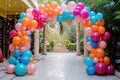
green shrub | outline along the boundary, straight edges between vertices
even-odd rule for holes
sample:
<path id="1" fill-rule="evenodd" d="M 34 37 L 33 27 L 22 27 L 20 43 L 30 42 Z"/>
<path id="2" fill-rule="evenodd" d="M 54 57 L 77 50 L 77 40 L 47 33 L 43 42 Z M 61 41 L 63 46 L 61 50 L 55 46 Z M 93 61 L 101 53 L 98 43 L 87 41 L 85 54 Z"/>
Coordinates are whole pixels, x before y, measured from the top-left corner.
<path id="1" fill-rule="evenodd" d="M 51 50 L 52 52 L 54 47 L 54 43 L 53 39 L 50 43 Z"/>
<path id="2" fill-rule="evenodd" d="M 69 51 L 76 51 L 76 43 L 69 43 L 69 48 L 68 46 Z"/>
<path id="3" fill-rule="evenodd" d="M 65 43 L 66 48 L 69 49 L 69 47 L 70 41 L 68 39 Z"/>

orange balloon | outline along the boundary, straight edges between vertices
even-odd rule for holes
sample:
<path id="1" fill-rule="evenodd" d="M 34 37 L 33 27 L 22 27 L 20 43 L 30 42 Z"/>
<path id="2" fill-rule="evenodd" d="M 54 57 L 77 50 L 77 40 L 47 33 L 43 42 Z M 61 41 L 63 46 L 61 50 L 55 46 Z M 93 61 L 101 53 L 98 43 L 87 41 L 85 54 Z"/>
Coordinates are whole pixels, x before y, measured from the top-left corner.
<path id="1" fill-rule="evenodd" d="M 34 63 L 34 59 L 32 57 L 30 60 L 30 64 L 33 64 Z"/>
<path id="2" fill-rule="evenodd" d="M 23 18 L 22 21 L 22 25 L 25 26 L 29 26 L 30 19 L 28 18 Z"/>
<path id="3" fill-rule="evenodd" d="M 10 56 L 13 56 L 15 54 L 12 52 L 10 52 Z"/>
<path id="4" fill-rule="evenodd" d="M 110 63 L 110 58 L 106 56 L 105 58 L 104 56 L 104 63 L 105 65 L 109 65 Z"/>
<path id="5" fill-rule="evenodd" d="M 98 28 L 100 28 L 96 25 L 92 25 L 91 27 L 92 31 L 98 31 Z"/>
<path id="6" fill-rule="evenodd" d="M 71 19 L 70 21 L 69 19 L 66 23 L 69 25 L 72 23 Z"/>
<path id="7" fill-rule="evenodd" d="M 50 18 L 51 16 L 52 18 L 53 14 L 52 12 L 48 12 L 47 14 Z"/>
<path id="8" fill-rule="evenodd" d="M 97 21 L 96 24 L 98 26 L 104 26 L 105 22 L 104 20 L 99 20 L 101 21 Z"/>
<path id="9" fill-rule="evenodd" d="M 99 59 L 100 62 L 104 62 L 104 59 L 102 58 Z"/>
<path id="10" fill-rule="evenodd" d="M 85 28 L 87 27 L 87 24 L 82 24 L 82 27 Z"/>
<path id="11" fill-rule="evenodd" d="M 58 9 L 54 9 L 53 12 L 53 16 L 58 16 L 59 14 L 60 13 Z"/>
<path id="12" fill-rule="evenodd" d="M 51 7 L 55 9 L 56 7 L 57 9 L 58 3 L 56 1 L 52 1 L 50 4 Z"/>
<path id="13" fill-rule="evenodd" d="M 51 7 L 50 4 L 46 4 L 46 8 L 50 9 L 49 8 Z"/>
<path id="14" fill-rule="evenodd" d="M 94 58 L 96 56 L 92 53 L 91 53 L 88 55 L 92 58 Z"/>
<path id="15" fill-rule="evenodd" d="M 50 7 L 49 10 L 49 12 L 53 12 L 54 10 L 54 9 Z"/>
<path id="16" fill-rule="evenodd" d="M 98 33 L 102 35 L 103 34 L 105 33 L 105 28 L 102 26 L 100 26 L 98 30 Z"/>
<path id="17" fill-rule="evenodd" d="M 35 20 L 30 20 L 30 24 L 29 28 L 36 28 L 38 26 L 38 22 Z"/>
<path id="18" fill-rule="evenodd" d="M 17 46 L 21 44 L 21 38 L 17 36 L 15 36 L 15 38 L 14 36 L 12 40 L 13 44 Z"/>
<path id="19" fill-rule="evenodd" d="M 21 41 L 22 44 L 28 44 L 30 42 L 30 38 L 29 37 L 25 35 L 26 36 L 22 36 Z"/>
<path id="20" fill-rule="evenodd" d="M 104 50 L 100 48 L 97 48 L 95 51 L 95 57 L 99 58 L 103 58 L 104 56 Z"/>
<path id="21" fill-rule="evenodd" d="M 44 4 L 40 4 L 40 8 L 39 6 L 40 10 L 43 10 L 46 6 Z"/>
<path id="22" fill-rule="evenodd" d="M 20 37 L 23 36 L 20 30 L 19 32 L 18 30 L 17 35 L 18 36 Z"/>
<path id="23" fill-rule="evenodd" d="M 88 21 L 87 24 L 90 28 L 92 25 L 91 21 Z"/>
<path id="24" fill-rule="evenodd" d="M 21 32 L 23 36 L 26 35 L 27 35 L 25 30 L 22 30 Z"/>
<path id="25" fill-rule="evenodd" d="M 94 54 L 95 54 L 95 49 L 91 49 L 91 53 Z"/>
<path id="26" fill-rule="evenodd" d="M 15 51 L 16 50 L 19 50 L 21 48 L 18 46 L 14 46 Z"/>

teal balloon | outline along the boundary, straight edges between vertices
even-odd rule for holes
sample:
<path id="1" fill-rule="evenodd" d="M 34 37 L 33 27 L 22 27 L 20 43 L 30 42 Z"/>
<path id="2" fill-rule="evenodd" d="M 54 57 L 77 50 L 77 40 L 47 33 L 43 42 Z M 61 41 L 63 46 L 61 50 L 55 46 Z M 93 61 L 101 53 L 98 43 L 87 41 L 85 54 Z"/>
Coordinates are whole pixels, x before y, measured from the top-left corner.
<path id="1" fill-rule="evenodd" d="M 20 60 L 20 62 L 26 65 L 30 63 L 30 58 L 27 56 L 22 56 Z"/>
<path id="2" fill-rule="evenodd" d="M 97 20 L 96 17 L 97 16 L 93 16 L 89 18 L 91 19 L 89 20 L 93 23 L 91 24 L 95 24 Z"/>
<path id="3" fill-rule="evenodd" d="M 17 64 L 15 65 L 19 64 L 19 60 L 16 60 L 15 64 Z"/>
<path id="4" fill-rule="evenodd" d="M 95 16 L 96 16 L 96 13 L 93 11 L 92 10 L 89 14 L 90 17 Z"/>
<path id="5" fill-rule="evenodd" d="M 28 56 L 30 59 L 32 56 L 32 52 L 29 50 L 25 50 L 22 54 L 22 56 Z"/>
<path id="6" fill-rule="evenodd" d="M 20 56 L 21 52 L 20 50 L 14 50 L 14 57 L 16 57 L 16 58 Z"/>
<path id="7" fill-rule="evenodd" d="M 21 63 L 20 63 L 16 65 L 14 69 L 16 75 L 19 76 L 24 76 L 26 74 L 27 70 L 27 69 L 26 65 L 25 65 Z"/>
<path id="8" fill-rule="evenodd" d="M 63 18 L 63 22 L 64 20 L 66 22 L 69 18 L 69 14 L 71 13 L 67 10 L 65 10 L 65 12 L 64 10 L 62 14 Z"/>
<path id="9" fill-rule="evenodd" d="M 69 17 L 70 20 L 74 20 L 75 19 L 75 15 L 74 14 L 70 14 Z"/>
<path id="10" fill-rule="evenodd" d="M 91 10 L 91 8 L 87 6 L 84 8 L 88 10 L 89 13 Z"/>
<path id="11" fill-rule="evenodd" d="M 103 18 L 103 13 L 97 13 L 96 17 L 97 19 L 98 20 L 102 20 Z"/>
<path id="12" fill-rule="evenodd" d="M 16 58 L 12 56 L 10 56 L 8 60 L 9 63 L 11 64 L 15 64 L 16 62 Z"/>
<path id="13" fill-rule="evenodd" d="M 84 58 L 84 64 L 88 66 L 90 66 L 94 65 L 93 59 L 89 57 L 85 57 L 87 58 Z"/>
<path id="14" fill-rule="evenodd" d="M 92 41 L 92 37 L 91 36 L 87 36 L 87 39 L 86 37 L 87 42 L 91 42 Z"/>
<path id="15" fill-rule="evenodd" d="M 62 15 L 58 15 L 57 17 L 57 21 L 60 22 L 64 21 L 63 20 L 63 19 Z"/>
<path id="16" fill-rule="evenodd" d="M 94 66 L 88 66 L 86 70 L 87 74 L 90 75 L 95 75 L 95 71 L 96 73 L 95 68 Z"/>
<path id="17" fill-rule="evenodd" d="M 26 15 L 23 11 L 21 14 L 20 12 L 20 18 L 23 19 L 23 18 L 27 16 Z"/>
<path id="18" fill-rule="evenodd" d="M 18 19 L 17 22 L 17 23 L 21 23 L 22 21 L 22 19 Z"/>

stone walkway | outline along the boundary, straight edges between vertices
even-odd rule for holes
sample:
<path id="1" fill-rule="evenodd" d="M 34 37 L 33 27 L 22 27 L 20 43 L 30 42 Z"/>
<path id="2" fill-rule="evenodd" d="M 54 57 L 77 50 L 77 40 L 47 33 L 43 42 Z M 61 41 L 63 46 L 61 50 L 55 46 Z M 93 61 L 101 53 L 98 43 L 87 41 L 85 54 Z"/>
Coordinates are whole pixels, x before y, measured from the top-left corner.
<path id="1" fill-rule="evenodd" d="M 54 54 L 56 53 L 51 53 L 53 54 L 49 54 L 41 57 L 41 60 L 37 61 L 35 61 L 36 66 L 37 68 L 37 72 L 33 75 L 27 75 L 22 77 L 18 77 L 13 74 L 7 74 L 5 73 L 5 69 L 3 64 L 1 65 L 0 63 L 0 80 L 120 80 L 120 79 L 119 79 L 113 75 L 114 76 L 95 76 L 97 75 L 93 76 L 88 76 L 85 71 L 86 67 L 83 63 L 83 58 L 80 56 L 75 56 L 75 54 L 70 53 L 62 54 L 64 53 L 59 54 L 61 53 Z"/>

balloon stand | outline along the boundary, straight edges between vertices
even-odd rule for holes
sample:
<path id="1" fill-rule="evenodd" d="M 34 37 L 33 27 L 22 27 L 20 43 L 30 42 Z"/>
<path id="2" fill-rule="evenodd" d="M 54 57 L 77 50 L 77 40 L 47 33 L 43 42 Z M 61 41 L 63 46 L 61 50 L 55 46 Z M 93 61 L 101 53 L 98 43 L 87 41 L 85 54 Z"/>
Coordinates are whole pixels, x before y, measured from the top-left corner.
<path id="1" fill-rule="evenodd" d="M 105 49 L 107 45 L 106 41 L 108 41 L 110 37 L 110 33 L 105 31 L 103 15 L 101 12 L 97 13 L 96 13 L 93 11 L 91 11 L 90 7 L 84 5 L 82 2 L 76 3 L 74 1 L 70 1 L 67 5 L 65 4 L 57 5 L 59 4 L 55 1 L 53 1 L 49 4 L 40 4 L 39 8 L 33 8 L 35 9 L 29 8 L 27 9 L 25 13 L 24 12 L 20 13 L 20 16 L 15 26 L 15 30 L 14 28 L 10 33 L 11 39 L 12 37 L 12 42 L 9 46 L 10 53 L 10 57 L 8 59 L 9 64 L 6 67 L 6 72 L 10 74 L 16 73 L 15 74 L 18 76 L 24 76 L 26 73 L 31 75 L 35 73 L 36 72 L 36 68 L 35 66 L 33 57 L 32 52 L 30 49 L 31 47 L 32 38 L 31 36 L 35 29 L 41 29 L 44 27 L 45 27 L 46 22 L 51 21 L 64 22 L 68 24 L 68 25 L 72 24 L 73 21 L 77 23 L 75 24 L 81 24 L 85 31 L 84 31 L 87 36 L 87 43 L 85 47 L 90 51 L 90 53 L 89 57 L 84 58 L 84 62 L 87 66 L 87 67 L 86 71 L 88 75 L 94 75 L 95 73 L 99 75 L 112 74 L 114 73 L 114 69 L 113 65 L 110 64 L 110 60 L 109 57 L 105 56 L 105 52 L 104 49 Z"/>

